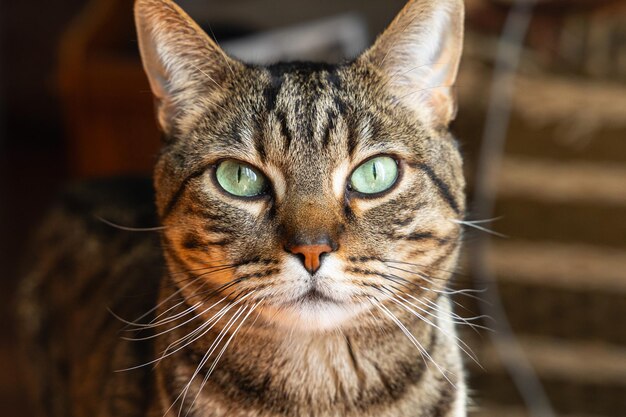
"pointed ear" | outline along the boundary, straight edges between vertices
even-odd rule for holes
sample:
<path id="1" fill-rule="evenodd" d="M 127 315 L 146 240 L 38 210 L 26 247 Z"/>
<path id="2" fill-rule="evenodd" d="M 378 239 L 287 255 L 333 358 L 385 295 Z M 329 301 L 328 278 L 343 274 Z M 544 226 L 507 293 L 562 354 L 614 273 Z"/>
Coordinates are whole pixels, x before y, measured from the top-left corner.
<path id="1" fill-rule="evenodd" d="M 453 87 L 455 82 L 462 50 L 464 19 L 464 8 L 462 0 L 411 0 L 369 50 L 359 58 L 381 69 L 388 80 L 385 84 L 395 98 L 405 106 L 416 111 L 421 120 L 434 128 L 447 127 L 455 117 L 456 107 Z"/>
<path id="2" fill-rule="evenodd" d="M 144 68 L 157 103 L 157 116 L 160 126 L 166 134 L 171 134 L 179 122 L 182 114 L 191 112 L 201 104 L 202 99 L 211 100 L 206 98 L 220 88 L 221 83 L 237 62 L 229 58 L 183 10 L 169 0 L 136 0 L 135 5 L 135 19 L 140 51 Z"/>

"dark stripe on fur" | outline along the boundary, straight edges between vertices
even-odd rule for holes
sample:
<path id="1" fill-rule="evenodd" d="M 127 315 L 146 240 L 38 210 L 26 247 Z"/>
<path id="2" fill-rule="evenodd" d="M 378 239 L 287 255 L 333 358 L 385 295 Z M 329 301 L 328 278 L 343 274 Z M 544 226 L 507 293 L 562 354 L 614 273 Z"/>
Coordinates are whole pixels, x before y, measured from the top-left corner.
<path id="1" fill-rule="evenodd" d="M 301 119 L 301 127 L 299 130 L 301 137 L 308 141 L 312 141 L 315 136 L 314 122 L 317 118 L 317 110 L 314 105 L 309 108 L 310 113 Z"/>
<path id="2" fill-rule="evenodd" d="M 278 94 L 280 93 L 284 79 L 283 75 L 278 71 L 276 67 L 269 67 L 270 83 L 266 87 L 264 91 L 264 95 L 266 102 L 266 107 L 268 113 L 273 111 L 276 106 Z"/>
<path id="3" fill-rule="evenodd" d="M 437 240 L 439 239 L 435 237 L 432 232 L 414 232 L 404 237 L 404 239 L 412 241 L 419 241 L 435 239 Z"/>
<path id="4" fill-rule="evenodd" d="M 279 389 L 272 389 L 270 373 L 255 375 L 242 372 L 241 365 L 230 363 L 229 358 L 224 357 L 209 380 L 207 389 L 218 391 L 232 402 L 238 404 L 244 404 L 257 411 L 261 410 L 269 414 L 288 416 L 298 415 L 291 405 L 299 403 L 296 399 L 289 396 L 288 391 Z M 400 360 L 392 365 L 390 369 L 385 369 L 375 364 L 381 383 L 370 383 L 369 388 L 360 392 L 357 398 L 347 404 L 349 413 L 371 411 L 372 407 L 391 405 L 402 399 L 412 387 L 421 382 L 427 367 L 425 361 L 420 358 L 412 360 Z M 187 361 L 189 369 L 194 369 L 202 355 L 198 353 L 194 355 L 181 356 L 181 360 Z M 427 351 L 431 353 L 436 341 L 436 332 L 432 331 L 428 346 L 424 346 Z M 199 372 L 197 379 L 202 380 L 213 361 L 209 361 Z M 394 328 L 399 333 L 402 330 Z"/>
<path id="5" fill-rule="evenodd" d="M 327 81 L 337 90 L 341 90 L 342 88 L 342 83 L 340 78 L 336 71 L 329 71 L 327 74 Z"/>
<path id="6" fill-rule="evenodd" d="M 453 196 L 448 185 L 435 174 L 431 167 L 423 163 L 419 163 L 415 166 L 425 172 L 431 180 L 437 187 L 442 197 L 456 214 L 460 216 L 461 212 L 459 205 Z"/>
<path id="7" fill-rule="evenodd" d="M 446 380 L 442 375 L 438 380 L 439 387 L 438 391 L 438 397 L 436 402 L 426 409 L 421 412 L 420 417 L 445 417 L 449 416 L 456 398 L 456 393 L 457 389 L 453 384 L 458 383 L 458 377 L 454 375 L 448 374 L 447 376 L 451 381 Z"/>
<path id="8" fill-rule="evenodd" d="M 254 136 L 254 147 L 258 155 L 260 160 L 263 162 L 265 162 L 267 155 L 265 147 L 265 139 L 261 133 L 260 128 L 259 130 Z"/>
<path id="9" fill-rule="evenodd" d="M 334 96 L 333 100 L 336 106 L 337 110 L 341 116 L 346 117 L 348 112 L 348 107 L 346 103 L 338 96 Z"/>
<path id="10" fill-rule="evenodd" d="M 358 135 L 353 121 L 349 119 L 346 119 L 348 127 L 348 132 L 347 143 L 348 153 L 351 158 L 353 158 L 356 148 L 358 144 Z"/>
<path id="11" fill-rule="evenodd" d="M 330 143 L 332 133 L 335 128 L 335 121 L 336 115 L 334 111 L 329 109 L 327 112 L 327 116 L 328 120 L 322 139 L 322 147 L 327 148 Z"/>
<path id="12" fill-rule="evenodd" d="M 285 148 L 288 149 L 290 148 L 292 140 L 292 136 L 288 126 L 287 118 L 286 114 L 282 112 L 278 112 L 276 115 L 280 126 L 280 130 L 283 137 L 285 141 Z"/>
<path id="13" fill-rule="evenodd" d="M 429 240 L 437 242 L 438 245 L 444 245 L 450 242 L 450 238 L 444 237 L 439 237 L 435 235 L 431 232 L 414 232 L 404 237 L 404 239 L 411 241 L 422 241 Z"/>
<path id="14" fill-rule="evenodd" d="M 206 172 L 206 167 L 205 167 L 194 172 L 184 179 L 177 190 L 168 202 L 165 207 L 165 209 L 161 217 L 162 222 L 169 216 L 177 204 L 184 193 L 189 182 L 202 175 Z"/>
<path id="15" fill-rule="evenodd" d="M 448 257 L 452 255 L 457 248 L 460 243 L 460 240 L 450 240 L 449 245 L 444 247 L 444 252 L 437 258 L 427 267 L 431 268 L 438 268 Z"/>
<path id="16" fill-rule="evenodd" d="M 212 225 L 205 225 L 204 230 L 208 233 L 214 234 L 218 234 L 233 235 L 233 231 L 234 229 L 233 227 Z"/>
<path id="17" fill-rule="evenodd" d="M 396 219 L 392 220 L 392 224 L 402 227 L 407 226 L 413 222 L 414 218 L 412 217 L 407 217 L 409 218 L 401 219 Z"/>
<path id="18" fill-rule="evenodd" d="M 192 216 L 199 217 L 203 219 L 215 221 L 223 221 L 223 216 L 208 212 L 204 209 L 199 208 L 189 206 L 191 207 L 187 207 L 184 213 L 184 216 Z"/>
<path id="19" fill-rule="evenodd" d="M 185 249 L 190 250 L 195 250 L 202 249 L 206 247 L 206 244 L 195 234 L 192 233 L 188 233 L 184 236 L 183 240 L 182 245 Z"/>

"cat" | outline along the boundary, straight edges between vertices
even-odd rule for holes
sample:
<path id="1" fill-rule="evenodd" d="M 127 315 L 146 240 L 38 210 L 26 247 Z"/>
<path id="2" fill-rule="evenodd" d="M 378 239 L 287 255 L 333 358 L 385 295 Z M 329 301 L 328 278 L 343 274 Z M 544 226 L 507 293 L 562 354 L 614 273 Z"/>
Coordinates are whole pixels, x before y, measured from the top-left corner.
<path id="1" fill-rule="evenodd" d="M 35 393 L 41 414 L 53 416 L 465 416 L 467 398 L 461 352 L 447 290 L 460 248 L 465 201 L 461 155 L 448 127 L 455 115 L 454 84 L 462 50 L 464 10 L 462 0 L 411 0 L 371 48 L 354 60 L 336 65 L 296 62 L 260 66 L 245 64 L 228 56 L 171 0 L 136 0 L 135 15 L 141 57 L 156 103 L 156 115 L 165 139 L 153 174 L 154 195 L 146 181 L 104 181 L 72 187 L 62 198 L 42 230 L 36 262 L 23 284 L 21 313 Z M 124 225 L 160 227 L 145 230 L 117 227 L 108 220 Z"/>

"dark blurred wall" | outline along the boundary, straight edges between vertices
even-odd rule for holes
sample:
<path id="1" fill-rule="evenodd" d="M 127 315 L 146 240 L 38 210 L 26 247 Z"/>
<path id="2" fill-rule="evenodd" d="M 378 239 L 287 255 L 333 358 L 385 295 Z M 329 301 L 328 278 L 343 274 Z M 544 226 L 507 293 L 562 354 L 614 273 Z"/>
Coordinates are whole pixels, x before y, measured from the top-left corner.
<path id="1" fill-rule="evenodd" d="M 49 201 L 64 173 L 63 137 L 58 98 L 56 91 L 54 71 L 56 65 L 57 43 L 68 23 L 84 4 L 84 0 L 47 1 L 41 0 L 24 1 L 12 0 L 3 0 L 0 4 L 0 260 L 1 269 L 0 284 L 0 326 L 3 330 L 0 340 L 0 367 L 3 371 L 3 376 L 0 380 L 0 402 L 7 415 L 28 415 L 28 410 L 21 395 L 20 374 L 11 351 L 14 325 L 12 295 L 17 279 L 18 260 L 27 238 L 42 209 Z"/>
<path id="2" fill-rule="evenodd" d="M 5 122 L 7 134 L 4 141 L 11 145 L 20 141 L 20 146 L 26 146 L 25 142 L 43 144 L 49 143 L 51 138 L 58 138 L 60 129 L 59 108 L 56 92 L 56 83 L 54 77 L 58 43 L 59 38 L 71 20 L 87 1 L 73 0 L 54 1 L 34 0 L 30 1 L 4 0 L 1 5 L 0 24 L 2 47 L 2 82 Z"/>

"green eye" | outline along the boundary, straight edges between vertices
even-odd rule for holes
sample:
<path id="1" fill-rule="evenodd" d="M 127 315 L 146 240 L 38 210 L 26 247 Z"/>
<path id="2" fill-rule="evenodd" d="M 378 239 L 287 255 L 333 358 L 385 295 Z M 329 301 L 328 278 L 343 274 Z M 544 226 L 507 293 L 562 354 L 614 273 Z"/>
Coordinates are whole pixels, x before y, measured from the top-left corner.
<path id="1" fill-rule="evenodd" d="M 219 184 L 224 190 L 233 195 L 241 197 L 251 197 L 263 194 L 266 190 L 266 178 L 257 170 L 246 164 L 232 160 L 225 160 L 219 164 L 216 170 L 216 177 Z"/>
<path id="2" fill-rule="evenodd" d="M 398 167 L 396 162 L 393 158 L 386 156 L 381 156 L 369 160 L 357 168 L 352 175 L 350 182 L 351 188 L 356 191 L 365 194 L 376 194 L 388 190 L 395 182 L 398 176 Z"/>

